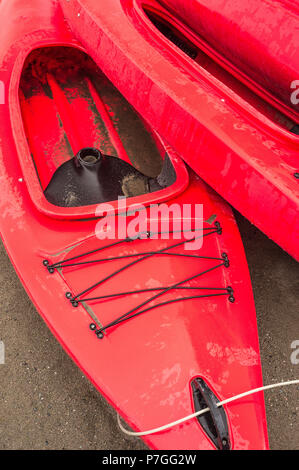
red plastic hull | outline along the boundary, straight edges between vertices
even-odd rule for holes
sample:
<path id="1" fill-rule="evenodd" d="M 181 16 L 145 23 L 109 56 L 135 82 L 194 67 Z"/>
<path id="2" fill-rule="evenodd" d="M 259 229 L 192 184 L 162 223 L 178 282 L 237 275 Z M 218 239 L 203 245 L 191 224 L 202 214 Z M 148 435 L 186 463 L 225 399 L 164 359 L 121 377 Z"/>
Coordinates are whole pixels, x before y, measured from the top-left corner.
<path id="1" fill-rule="evenodd" d="M 0 107 L 1 129 L 0 163 L 1 207 L 0 227 L 3 241 L 18 274 L 33 302 L 53 333 L 73 359 L 100 391 L 134 429 L 143 430 L 161 425 L 193 412 L 193 406 L 190 382 L 196 376 L 203 377 L 220 400 L 262 385 L 262 379 L 255 311 L 248 270 L 240 236 L 230 208 L 192 172 L 188 173 L 181 159 L 166 145 L 159 141 L 160 148 L 168 152 L 176 170 L 180 187 L 172 188 L 165 198 L 167 204 L 174 202 L 179 205 L 196 202 L 203 204 L 203 220 L 215 215 L 222 226 L 222 234 L 214 233 L 205 240 L 198 255 L 215 257 L 220 260 L 224 251 L 229 255 L 230 267 L 222 266 L 195 280 L 190 286 L 233 286 L 236 302 L 230 303 L 227 296 L 189 300 L 156 308 L 109 330 L 102 341 L 89 329 L 90 321 L 104 324 L 143 300 L 144 294 L 102 302 L 86 301 L 87 307 L 81 304 L 75 309 L 64 295 L 68 289 L 74 294 L 124 264 L 122 259 L 81 267 L 64 267 L 50 275 L 42 262 L 46 258 L 53 262 L 105 245 L 107 241 L 99 241 L 95 236 L 96 221 L 86 218 L 87 211 L 91 212 L 91 207 L 84 207 L 79 215 L 75 207 L 63 215 L 56 206 L 48 213 L 41 194 L 37 197 L 33 167 L 26 156 L 31 149 L 34 160 L 42 153 L 36 151 L 46 140 L 48 136 L 32 117 L 26 121 L 27 111 L 32 111 L 36 101 L 18 94 L 24 61 L 33 49 L 48 46 L 67 46 L 80 47 L 66 27 L 61 11 L 55 1 L 41 2 L 36 0 L 27 4 L 16 0 L 2 3 L 0 9 L 0 20 L 11 18 L 11 23 L 20 25 L 19 31 L 13 28 L 8 32 L 1 29 L 1 63 L 6 65 L 2 75 L 6 89 L 7 104 Z M 207 269 L 216 260 L 179 260 L 164 256 L 149 259 L 123 272 L 101 287 L 101 295 L 138 288 L 168 285 Z M 268 445 L 263 394 L 257 394 L 226 407 L 232 449 L 266 449 Z M 195 419 L 171 430 L 145 437 L 145 441 L 152 449 L 210 449 L 215 448 Z M 116 247 L 109 249 L 109 256 L 161 249 L 169 240 L 146 240 L 133 241 L 120 249 Z M 43 107 L 46 98 L 41 94 L 39 98 L 41 118 L 50 122 L 49 106 Z M 29 129 L 34 124 L 40 138 L 33 146 Z M 84 110 L 84 103 L 75 101 L 78 112 Z M 173 291 L 167 295 L 169 300 L 177 299 L 177 294 Z M 65 133 L 70 137 L 71 127 L 64 126 Z M 55 135 L 56 129 L 49 126 L 49 133 Z M 55 92 L 51 99 L 57 102 Z M 205 229 L 212 226 L 204 222 Z M 30 166 L 25 168 L 24 159 Z"/>
<path id="2" fill-rule="evenodd" d="M 254 224 L 295 258 L 299 259 L 298 237 L 299 229 L 298 204 L 299 199 L 298 180 L 295 175 L 298 171 L 298 136 L 288 131 L 294 123 L 288 121 L 289 117 L 280 114 L 278 102 L 273 103 L 277 108 L 269 106 L 269 98 L 252 80 L 245 86 L 236 71 L 227 76 L 225 68 L 207 58 L 207 49 L 201 64 L 194 61 L 166 39 L 150 21 L 142 7 L 146 6 L 148 11 L 154 11 L 169 22 L 174 21 L 169 13 L 154 0 L 143 3 L 138 0 L 109 1 L 77 0 L 70 2 L 61 0 L 62 7 L 72 31 L 103 71 L 133 105 L 200 176 Z M 176 28 L 203 50 L 205 46 L 187 27 L 176 21 Z"/>
<path id="3" fill-rule="evenodd" d="M 250 0 L 246 2 L 215 0 L 158 0 L 158 3 L 162 4 L 185 22 L 196 33 L 209 43 L 211 47 L 241 72 L 254 82 L 262 87 L 264 93 L 268 93 L 289 113 L 298 121 L 299 117 L 299 103 L 292 102 L 290 98 L 292 91 L 291 84 L 297 77 L 299 66 L 298 33 L 299 25 L 299 2 L 261 2 L 257 0 Z"/>

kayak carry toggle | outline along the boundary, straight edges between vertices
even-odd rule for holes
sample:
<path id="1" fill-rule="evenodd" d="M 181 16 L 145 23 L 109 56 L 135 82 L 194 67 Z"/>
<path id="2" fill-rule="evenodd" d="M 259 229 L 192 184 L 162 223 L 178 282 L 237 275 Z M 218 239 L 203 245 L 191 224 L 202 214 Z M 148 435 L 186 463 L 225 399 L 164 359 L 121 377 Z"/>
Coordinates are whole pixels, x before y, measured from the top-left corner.
<path id="1" fill-rule="evenodd" d="M 209 412 L 206 413 L 197 417 L 197 419 L 204 431 L 211 440 L 218 450 L 230 450 L 231 448 L 227 417 L 223 407 L 217 407 L 219 400 L 203 379 L 198 377 L 191 382 L 191 386 L 193 393 L 194 407 L 196 412 L 209 407 Z"/>

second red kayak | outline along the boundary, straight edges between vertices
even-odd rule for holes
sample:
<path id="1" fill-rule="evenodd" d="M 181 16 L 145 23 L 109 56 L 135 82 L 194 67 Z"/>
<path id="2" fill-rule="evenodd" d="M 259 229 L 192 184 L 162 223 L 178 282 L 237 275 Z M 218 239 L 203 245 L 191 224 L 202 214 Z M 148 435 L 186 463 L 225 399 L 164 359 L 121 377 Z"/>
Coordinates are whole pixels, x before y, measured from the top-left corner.
<path id="1" fill-rule="evenodd" d="M 69 25 L 74 34 L 104 72 L 134 106 L 199 175 L 247 218 L 295 258 L 299 260 L 299 222 L 298 107 L 296 103 L 296 75 L 286 90 L 282 88 L 290 78 L 297 63 L 298 53 L 293 50 L 289 61 L 286 35 L 279 36 L 278 16 L 283 32 L 288 28 L 287 37 L 296 49 L 297 7 L 288 3 L 275 8 L 268 2 L 258 6 L 258 15 L 269 13 L 273 28 L 273 43 L 267 47 L 267 36 L 256 26 L 256 45 L 260 40 L 261 46 L 254 48 L 252 38 L 254 34 L 255 9 L 253 0 L 243 16 L 242 23 L 232 24 L 230 14 L 240 20 L 244 6 L 239 6 L 239 16 L 235 15 L 236 2 L 225 2 L 226 8 L 221 10 L 221 0 L 212 2 L 196 1 L 188 2 L 188 10 L 181 1 L 131 0 L 73 0 L 60 2 Z M 205 35 L 211 35 L 212 22 L 208 22 L 210 30 L 200 30 L 191 22 L 203 11 L 206 19 L 212 17 L 222 24 L 214 30 L 213 41 L 207 42 Z M 234 42 L 240 44 L 233 57 L 228 45 L 226 57 L 216 43 L 221 40 L 224 48 L 223 35 L 229 42 L 231 32 Z M 253 65 L 260 62 L 267 64 L 267 75 Z M 280 52 L 273 61 L 273 48 L 275 44 Z M 215 13 L 217 3 L 223 17 Z M 249 57 L 244 65 L 244 54 Z M 272 85 L 267 87 L 270 76 Z M 289 104 L 286 97 L 289 92 Z"/>

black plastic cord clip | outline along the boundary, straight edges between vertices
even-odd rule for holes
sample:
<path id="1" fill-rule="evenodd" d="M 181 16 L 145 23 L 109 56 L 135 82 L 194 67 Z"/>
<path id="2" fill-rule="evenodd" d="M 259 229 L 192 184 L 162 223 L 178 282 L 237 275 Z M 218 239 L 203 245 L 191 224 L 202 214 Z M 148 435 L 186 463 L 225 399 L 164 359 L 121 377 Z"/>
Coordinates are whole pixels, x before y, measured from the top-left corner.
<path id="1" fill-rule="evenodd" d="M 217 230 L 216 229 L 217 234 L 221 235 L 222 233 L 222 229 L 221 225 L 219 221 L 215 221 L 214 224 Z"/>
<path id="2" fill-rule="evenodd" d="M 97 329 L 97 327 L 95 323 L 91 323 L 89 326 L 91 330 L 95 332 L 96 336 L 100 339 L 102 339 L 104 336 L 103 332 L 99 329 Z"/>
<path id="3" fill-rule="evenodd" d="M 236 302 L 235 301 L 234 292 L 231 286 L 229 286 L 228 285 L 227 290 L 229 294 L 229 301 L 232 303 Z"/>
<path id="4" fill-rule="evenodd" d="M 221 255 L 224 261 L 224 265 L 225 267 L 229 267 L 230 264 L 229 261 L 227 253 L 223 252 L 222 255 Z"/>
<path id="5" fill-rule="evenodd" d="M 55 270 L 55 268 L 50 265 L 48 260 L 44 259 L 46 260 L 43 260 L 43 264 L 47 269 L 50 274 L 53 274 Z"/>
<path id="6" fill-rule="evenodd" d="M 151 238 L 152 234 L 150 231 L 146 231 L 148 232 L 143 232 L 139 233 L 133 237 L 127 237 L 126 240 L 128 242 L 130 242 L 138 240 L 147 239 Z"/>
<path id="7" fill-rule="evenodd" d="M 66 292 L 66 294 L 65 295 L 68 300 L 70 300 L 70 304 L 71 303 L 73 307 L 78 307 L 79 303 L 72 295 L 71 292 Z"/>

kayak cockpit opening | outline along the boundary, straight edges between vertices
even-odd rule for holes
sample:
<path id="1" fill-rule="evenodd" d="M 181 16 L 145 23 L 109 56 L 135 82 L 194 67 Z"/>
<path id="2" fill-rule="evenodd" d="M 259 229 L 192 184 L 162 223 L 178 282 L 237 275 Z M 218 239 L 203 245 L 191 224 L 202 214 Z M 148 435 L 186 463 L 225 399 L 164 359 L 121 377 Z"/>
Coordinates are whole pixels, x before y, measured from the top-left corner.
<path id="1" fill-rule="evenodd" d="M 176 181 L 176 173 L 163 144 L 92 60 L 82 51 L 72 47 L 54 46 L 34 50 L 26 59 L 20 81 L 19 96 L 22 118 L 26 137 L 31 155 L 41 188 L 47 201 L 56 206 L 63 207 L 81 207 L 115 200 L 119 197 L 130 197 L 139 196 L 158 191 L 171 185 Z"/>

